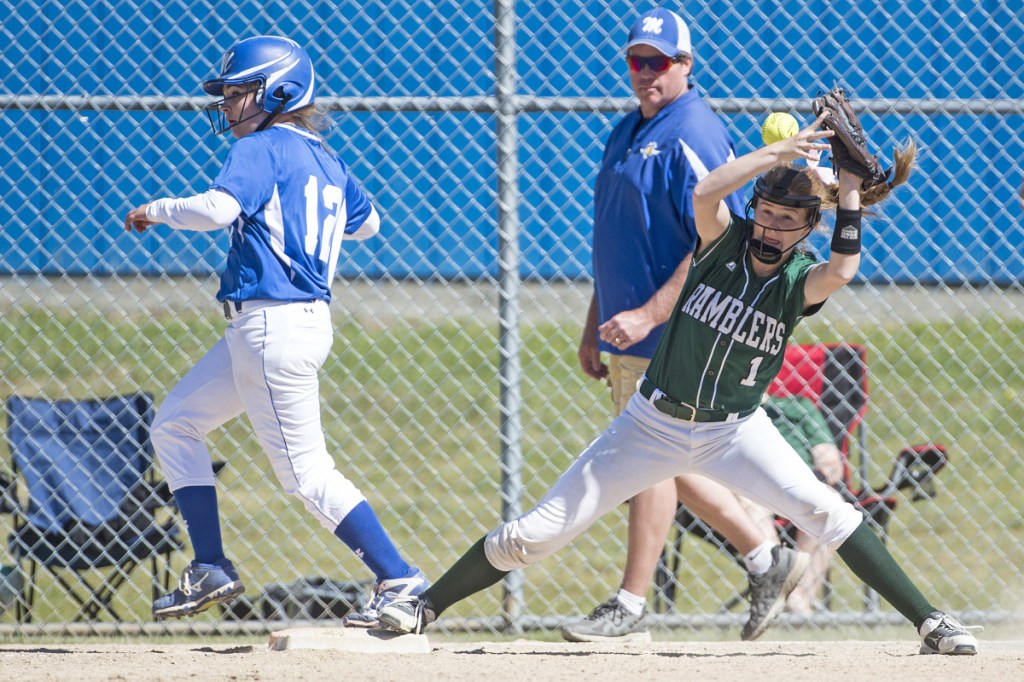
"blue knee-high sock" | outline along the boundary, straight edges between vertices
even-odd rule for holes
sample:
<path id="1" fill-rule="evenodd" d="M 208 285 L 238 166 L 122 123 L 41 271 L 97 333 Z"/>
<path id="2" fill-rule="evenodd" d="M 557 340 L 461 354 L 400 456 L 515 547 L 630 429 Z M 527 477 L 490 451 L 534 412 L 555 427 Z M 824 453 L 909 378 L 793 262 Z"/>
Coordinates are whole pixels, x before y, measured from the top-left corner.
<path id="1" fill-rule="evenodd" d="M 225 558 L 223 549 L 215 486 L 189 486 L 174 491 L 174 498 L 184 521 L 193 547 L 196 561 L 208 564 L 213 564 Z"/>
<path id="2" fill-rule="evenodd" d="M 401 556 L 381 525 L 376 515 L 365 499 L 354 507 L 344 518 L 335 529 L 334 534 L 362 559 L 375 575 L 378 581 L 397 578 L 406 577 L 411 573 L 411 567 Z"/>

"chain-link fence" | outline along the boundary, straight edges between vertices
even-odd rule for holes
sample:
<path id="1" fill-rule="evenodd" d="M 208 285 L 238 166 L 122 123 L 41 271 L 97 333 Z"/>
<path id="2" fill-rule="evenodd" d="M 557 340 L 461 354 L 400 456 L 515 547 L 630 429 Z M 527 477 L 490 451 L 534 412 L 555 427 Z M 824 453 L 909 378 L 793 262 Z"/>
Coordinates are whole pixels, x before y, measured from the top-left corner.
<path id="1" fill-rule="evenodd" d="M 335 346 L 321 379 L 324 427 L 340 469 L 360 485 L 403 551 L 434 578 L 505 514 L 529 507 L 611 418 L 607 389 L 583 377 L 575 355 L 590 293 L 590 221 L 593 181 L 611 125 L 633 107 L 621 52 L 628 26 L 647 7 L 621 2 L 208 2 L 3 2 L 0 102 L 5 132 L 0 143 L 1 394 L 77 398 L 148 392 L 158 401 L 223 331 L 213 295 L 227 245 L 224 235 L 152 230 L 141 238 L 121 232 L 125 211 L 147 199 L 205 191 L 230 142 L 210 135 L 199 87 L 235 39 L 256 34 L 285 34 L 308 47 L 320 77 L 319 101 L 338 121 L 328 137 L 384 215 L 381 236 L 344 249 L 334 293 Z M 1019 3 L 959 1 L 950 3 L 758 2 L 699 1 L 674 8 L 690 22 L 695 46 L 694 83 L 726 122 L 742 154 L 759 144 L 760 121 L 771 110 L 788 110 L 808 122 L 810 96 L 840 81 L 863 103 L 867 134 L 884 151 L 913 137 L 921 148 L 916 174 L 870 222 L 860 280 L 797 331 L 797 342 L 852 342 L 867 347 L 870 394 L 864 445 L 866 483 L 881 487 L 903 445 L 937 441 L 949 449 L 934 497 L 914 501 L 914 488 L 898 492 L 886 542 L 920 587 L 941 606 L 983 622 L 1018 617 L 1024 609 L 1021 451 L 1024 447 L 1023 235 L 1017 161 L 1024 153 L 1024 28 Z M 227 550 L 246 578 L 253 600 L 304 577 L 356 582 L 371 577 L 360 561 L 280 492 L 244 419 L 212 435 Z M 451 609 L 442 627 L 550 628 L 606 599 L 618 586 L 624 561 L 625 509 L 609 515 L 561 554 Z M 727 608 L 746 578 L 727 555 L 690 535 L 673 552 L 682 555 L 672 602 L 659 598 L 655 626 L 734 625 L 742 620 L 743 604 Z M 120 620 L 95 612 L 73 626 L 79 610 L 63 586 L 41 570 L 33 579 L 32 625 L 17 622 L 13 607 L 0 620 L 3 631 L 166 628 L 149 625 L 150 579 L 145 564 L 111 594 Z M 780 627 L 900 621 L 886 604 L 875 605 L 841 563 L 835 562 L 829 600 L 810 618 L 784 617 Z M 263 627 L 273 611 L 199 617 L 186 627 L 223 631 Z M 5 451 L 0 466 L 9 513 L 26 492 Z M 4 571 L 8 603 L 27 598 L 11 571 Z M 171 555 L 175 575 L 188 561 L 188 547 Z M 17 513 L 3 514 L 0 535 L 11 535 Z M 84 579 L 107 580 L 89 569 Z"/>

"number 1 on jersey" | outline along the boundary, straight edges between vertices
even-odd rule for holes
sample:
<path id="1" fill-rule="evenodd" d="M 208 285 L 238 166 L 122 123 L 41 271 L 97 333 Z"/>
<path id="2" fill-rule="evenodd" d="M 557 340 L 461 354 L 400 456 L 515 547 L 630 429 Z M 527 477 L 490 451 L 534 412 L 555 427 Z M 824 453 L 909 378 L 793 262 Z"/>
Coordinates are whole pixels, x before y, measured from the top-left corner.
<path id="1" fill-rule="evenodd" d="M 759 368 L 764 359 L 764 356 L 758 356 L 751 360 L 749 372 L 746 378 L 740 381 L 740 384 L 744 386 L 754 386 L 756 382 L 755 380 Z"/>

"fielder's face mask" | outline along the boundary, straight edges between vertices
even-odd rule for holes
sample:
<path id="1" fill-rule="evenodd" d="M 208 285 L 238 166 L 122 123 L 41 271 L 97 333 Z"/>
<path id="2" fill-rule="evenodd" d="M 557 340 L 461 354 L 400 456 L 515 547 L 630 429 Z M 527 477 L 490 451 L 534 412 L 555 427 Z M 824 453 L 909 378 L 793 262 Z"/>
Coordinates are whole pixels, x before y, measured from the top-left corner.
<path id="1" fill-rule="evenodd" d="M 752 224 L 749 246 L 752 256 L 763 263 L 772 264 L 780 262 L 785 254 L 795 248 L 807 235 L 783 250 L 756 237 L 754 233 L 754 227 L 760 227 L 762 236 L 765 230 L 771 230 L 779 232 L 793 232 L 812 228 L 819 222 L 821 215 L 820 211 L 821 199 L 816 195 L 804 195 L 792 193 L 792 183 L 802 174 L 798 169 L 787 168 L 780 174 L 775 175 L 773 181 L 769 182 L 764 175 L 757 179 L 754 186 L 754 196 L 746 205 L 746 217 Z M 768 202 L 791 208 L 810 209 L 807 223 L 795 227 L 787 228 L 763 225 L 756 222 L 756 217 L 752 218 L 751 213 L 759 199 Z"/>

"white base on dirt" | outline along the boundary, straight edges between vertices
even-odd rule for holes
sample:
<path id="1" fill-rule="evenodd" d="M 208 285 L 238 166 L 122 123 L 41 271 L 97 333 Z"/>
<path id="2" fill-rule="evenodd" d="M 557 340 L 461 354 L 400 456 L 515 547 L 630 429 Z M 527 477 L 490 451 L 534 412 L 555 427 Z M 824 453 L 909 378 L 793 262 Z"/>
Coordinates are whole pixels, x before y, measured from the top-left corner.
<path id="1" fill-rule="evenodd" d="M 365 653 L 429 653 L 431 649 L 426 635 L 399 634 L 388 630 L 337 627 L 329 628 L 317 628 L 308 627 L 283 630 L 271 633 L 269 640 L 269 649 L 277 651 L 303 649 L 334 650 Z"/>

